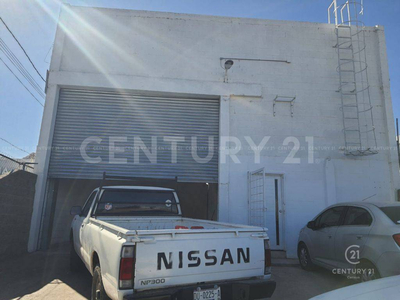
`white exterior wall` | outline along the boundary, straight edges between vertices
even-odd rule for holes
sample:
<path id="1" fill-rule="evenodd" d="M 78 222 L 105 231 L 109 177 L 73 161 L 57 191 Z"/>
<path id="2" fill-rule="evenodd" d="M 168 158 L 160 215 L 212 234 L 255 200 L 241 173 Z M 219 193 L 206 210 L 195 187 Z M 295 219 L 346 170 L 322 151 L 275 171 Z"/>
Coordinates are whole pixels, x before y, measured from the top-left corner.
<path id="1" fill-rule="evenodd" d="M 266 147 L 282 147 L 284 139 L 291 136 L 298 138 L 302 147 L 307 147 L 305 136 L 314 136 L 314 147 L 327 146 L 332 149 L 314 152 L 314 163 L 307 163 L 308 152 L 301 150 L 295 155 L 302 160 L 299 164 L 283 163 L 289 151 L 280 149 L 262 151 L 260 164 L 255 164 L 253 152 L 244 147 L 237 155 L 241 163 L 237 164 L 228 158 L 228 162 L 219 166 L 219 220 L 247 224 L 247 172 L 265 167 L 266 172 L 284 174 L 285 228 L 285 240 L 288 256 L 295 256 L 298 233 L 301 227 L 327 205 L 338 202 L 360 200 L 375 194 L 378 199 L 395 201 L 395 189 L 399 187 L 398 166 L 384 35 L 382 28 L 367 28 L 367 40 L 368 70 L 378 146 L 388 148 L 371 157 L 345 157 L 339 148 L 344 146 L 343 126 L 338 89 L 337 56 L 334 47 L 336 38 L 333 25 L 312 23 L 231 18 L 125 10 L 84 8 L 65 6 L 61 14 L 53 52 L 47 95 L 37 158 L 38 179 L 31 233 L 30 250 L 35 250 L 47 174 L 49 151 L 42 148 L 50 145 L 55 117 L 59 86 L 118 88 L 147 91 L 217 95 L 221 96 L 220 136 L 237 136 L 246 147 L 244 136 L 250 136 L 257 145 L 265 135 L 271 137 Z M 224 83 L 224 70 L 220 63 L 220 57 L 286 60 L 291 63 L 236 60 L 228 73 L 229 83 Z M 273 100 L 276 95 L 295 96 L 294 115 L 290 116 L 289 104 L 278 103 L 273 117 Z"/>

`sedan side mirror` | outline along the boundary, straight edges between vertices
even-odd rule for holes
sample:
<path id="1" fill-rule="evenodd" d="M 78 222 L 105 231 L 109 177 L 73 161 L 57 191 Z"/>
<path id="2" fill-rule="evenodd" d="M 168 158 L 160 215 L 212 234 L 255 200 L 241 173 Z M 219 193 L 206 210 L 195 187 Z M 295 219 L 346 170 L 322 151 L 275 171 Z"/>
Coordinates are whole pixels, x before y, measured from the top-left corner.
<path id="1" fill-rule="evenodd" d="M 73 216 L 77 215 L 81 215 L 82 213 L 82 207 L 80 206 L 73 206 L 70 211 L 70 215 L 74 215 Z"/>
<path id="2" fill-rule="evenodd" d="M 307 223 L 307 228 L 309 228 L 313 230 L 317 229 L 316 228 L 316 226 L 315 221 L 311 221 Z"/>

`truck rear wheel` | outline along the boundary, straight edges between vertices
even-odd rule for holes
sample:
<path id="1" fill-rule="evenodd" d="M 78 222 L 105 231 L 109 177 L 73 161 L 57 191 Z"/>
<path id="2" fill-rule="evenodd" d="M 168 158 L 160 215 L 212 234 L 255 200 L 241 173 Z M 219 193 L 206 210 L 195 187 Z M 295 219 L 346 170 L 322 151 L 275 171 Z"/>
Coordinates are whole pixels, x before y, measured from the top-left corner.
<path id="1" fill-rule="evenodd" d="M 97 265 L 94 270 L 93 272 L 92 287 L 91 296 L 91 300 L 106 300 L 110 299 L 107 295 L 104 288 L 102 280 L 101 271 L 101 269 L 99 265 Z"/>

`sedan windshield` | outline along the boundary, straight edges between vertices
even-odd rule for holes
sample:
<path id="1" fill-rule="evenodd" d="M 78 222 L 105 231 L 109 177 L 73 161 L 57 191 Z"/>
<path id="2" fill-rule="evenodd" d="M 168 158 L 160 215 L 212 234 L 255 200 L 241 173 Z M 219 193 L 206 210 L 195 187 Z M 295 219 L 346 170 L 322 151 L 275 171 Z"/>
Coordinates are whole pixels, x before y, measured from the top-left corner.
<path id="1" fill-rule="evenodd" d="M 398 206 L 389 206 L 387 207 L 382 207 L 380 208 L 395 224 L 400 225 L 400 207 Z"/>
<path id="2" fill-rule="evenodd" d="M 105 189 L 96 208 L 94 216 L 114 216 L 118 215 L 131 216 L 141 216 L 164 215 L 178 215 L 178 210 L 173 191 L 138 190 L 110 189 Z"/>

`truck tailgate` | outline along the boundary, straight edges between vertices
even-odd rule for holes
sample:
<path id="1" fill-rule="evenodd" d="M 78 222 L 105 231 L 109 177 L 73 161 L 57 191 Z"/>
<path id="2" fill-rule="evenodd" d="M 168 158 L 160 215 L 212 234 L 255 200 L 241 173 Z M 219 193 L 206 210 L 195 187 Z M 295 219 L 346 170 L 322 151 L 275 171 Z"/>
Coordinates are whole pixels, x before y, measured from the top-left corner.
<path id="1" fill-rule="evenodd" d="M 134 289 L 139 290 L 205 282 L 254 277 L 264 275 L 264 243 L 259 233 L 246 232 L 238 234 L 210 233 L 179 234 L 175 236 L 151 238 L 146 242 L 140 242 L 136 244 L 136 260 Z"/>

